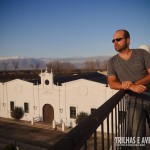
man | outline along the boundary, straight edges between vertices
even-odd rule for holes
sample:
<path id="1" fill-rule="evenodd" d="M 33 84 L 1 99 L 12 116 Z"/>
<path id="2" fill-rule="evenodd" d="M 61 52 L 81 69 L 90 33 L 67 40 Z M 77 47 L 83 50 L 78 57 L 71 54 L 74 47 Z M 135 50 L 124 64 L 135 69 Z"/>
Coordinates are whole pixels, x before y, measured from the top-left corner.
<path id="1" fill-rule="evenodd" d="M 108 81 L 110 88 L 119 90 L 122 89 L 126 90 L 129 89 L 135 92 L 140 93 L 144 92 L 146 89 L 146 84 L 150 83 L 150 54 L 144 50 L 136 49 L 138 50 L 133 50 L 129 48 L 130 42 L 130 35 L 128 31 L 124 30 L 119 30 L 115 32 L 112 42 L 114 43 L 114 47 L 118 54 L 111 58 L 108 65 Z"/>
<path id="2" fill-rule="evenodd" d="M 146 50 L 140 49 L 131 49 L 129 48 L 130 42 L 130 35 L 128 31 L 124 30 L 117 30 L 114 34 L 112 42 L 114 43 L 114 47 L 115 49 L 118 53 L 109 60 L 108 65 L 108 83 L 110 87 L 110 88 L 118 90 L 131 90 L 134 92 L 140 93 L 144 92 L 148 90 L 147 86 L 150 81 L 150 55 Z M 150 118 L 150 102 L 143 102 L 142 100 L 138 100 L 134 98 L 131 98 L 129 102 L 127 103 L 128 113 L 128 123 L 127 128 L 128 131 L 127 136 L 142 137 L 146 135 L 146 119 L 149 114 Z"/>

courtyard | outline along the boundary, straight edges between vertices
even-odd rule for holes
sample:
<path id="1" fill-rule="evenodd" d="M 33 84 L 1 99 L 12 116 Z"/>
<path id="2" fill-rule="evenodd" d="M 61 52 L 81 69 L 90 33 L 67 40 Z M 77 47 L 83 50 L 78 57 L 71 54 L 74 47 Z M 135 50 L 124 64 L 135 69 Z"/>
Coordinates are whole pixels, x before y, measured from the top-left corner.
<path id="1" fill-rule="evenodd" d="M 44 126 L 37 127 L 32 125 L 28 122 L 16 121 L 10 119 L 6 119 L 0 118 L 0 149 L 3 150 L 4 147 L 8 144 L 15 143 L 19 146 L 21 150 L 28 150 L 32 149 L 33 150 L 45 150 L 48 148 L 49 148 L 60 139 L 62 138 L 65 133 L 58 130 L 54 130 L 50 125 L 49 129 Z"/>

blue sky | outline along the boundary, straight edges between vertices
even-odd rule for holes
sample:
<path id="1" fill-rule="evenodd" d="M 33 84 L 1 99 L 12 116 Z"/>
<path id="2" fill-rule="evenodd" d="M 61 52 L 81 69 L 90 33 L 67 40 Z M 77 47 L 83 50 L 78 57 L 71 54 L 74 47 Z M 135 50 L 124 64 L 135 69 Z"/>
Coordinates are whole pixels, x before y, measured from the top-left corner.
<path id="1" fill-rule="evenodd" d="M 126 29 L 130 32 L 131 36 L 131 48 L 136 48 L 143 44 L 150 45 L 150 0 L 0 0 L 0 57 L 20 56 L 25 57 L 36 57 L 34 58 L 47 57 L 57 58 L 60 57 L 67 57 L 84 56 L 82 57 L 105 55 L 112 55 L 116 53 L 111 42 L 115 30 L 120 29 Z"/>

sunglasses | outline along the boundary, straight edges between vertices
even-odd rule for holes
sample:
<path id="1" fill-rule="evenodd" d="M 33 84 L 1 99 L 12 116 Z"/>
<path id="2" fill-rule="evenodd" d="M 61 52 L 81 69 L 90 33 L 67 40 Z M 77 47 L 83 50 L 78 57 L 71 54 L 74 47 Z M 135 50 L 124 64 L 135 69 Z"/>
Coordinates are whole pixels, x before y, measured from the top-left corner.
<path id="1" fill-rule="evenodd" d="M 116 40 L 118 42 L 122 40 L 123 39 L 127 39 L 125 38 L 115 38 L 117 39 L 113 39 L 112 42 L 113 44 Z"/>

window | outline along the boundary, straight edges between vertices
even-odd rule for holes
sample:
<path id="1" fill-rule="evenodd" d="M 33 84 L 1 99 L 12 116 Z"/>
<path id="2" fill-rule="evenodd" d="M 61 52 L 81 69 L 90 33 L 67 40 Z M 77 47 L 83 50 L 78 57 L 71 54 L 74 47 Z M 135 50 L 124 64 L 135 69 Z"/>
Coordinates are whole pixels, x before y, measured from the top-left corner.
<path id="1" fill-rule="evenodd" d="M 10 111 L 13 111 L 14 109 L 14 102 L 12 101 L 10 101 Z"/>
<path id="2" fill-rule="evenodd" d="M 95 108 L 91 108 L 91 114 L 97 109 Z"/>
<path id="3" fill-rule="evenodd" d="M 49 80 L 45 80 L 45 84 L 48 85 L 49 85 Z"/>
<path id="4" fill-rule="evenodd" d="M 70 118 L 76 118 L 76 107 L 70 107 Z"/>
<path id="5" fill-rule="evenodd" d="M 29 104 L 28 103 L 24 103 L 24 111 L 25 113 L 29 113 Z"/>

